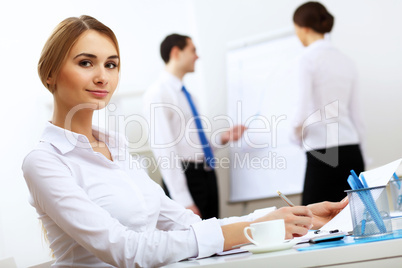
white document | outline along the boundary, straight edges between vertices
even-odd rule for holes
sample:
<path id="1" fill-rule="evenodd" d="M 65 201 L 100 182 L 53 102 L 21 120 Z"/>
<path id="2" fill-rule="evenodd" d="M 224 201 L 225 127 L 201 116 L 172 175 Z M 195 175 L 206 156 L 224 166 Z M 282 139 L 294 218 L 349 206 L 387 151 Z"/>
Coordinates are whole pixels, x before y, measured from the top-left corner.
<path id="1" fill-rule="evenodd" d="M 369 187 L 373 187 L 382 186 L 386 185 L 400 165 L 402 159 L 397 160 L 383 166 L 379 167 L 375 169 L 360 173 L 363 174 Z M 330 221 L 319 230 L 327 231 L 337 229 L 348 232 L 353 230 L 353 225 L 350 211 L 350 207 L 348 204 L 343 210 Z"/>

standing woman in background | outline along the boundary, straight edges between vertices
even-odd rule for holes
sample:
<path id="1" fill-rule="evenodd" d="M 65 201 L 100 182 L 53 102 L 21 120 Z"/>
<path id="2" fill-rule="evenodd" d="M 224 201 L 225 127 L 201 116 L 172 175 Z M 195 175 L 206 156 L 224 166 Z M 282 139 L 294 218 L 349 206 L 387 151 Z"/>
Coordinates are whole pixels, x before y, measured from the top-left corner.
<path id="1" fill-rule="evenodd" d="M 299 144 L 306 150 L 307 162 L 303 194 L 302 204 L 307 204 L 327 200 L 331 201 L 340 200 L 345 196 L 344 190 L 350 188 L 347 181 L 351 168 L 358 174 L 365 169 L 361 150 L 363 126 L 360 114 L 359 97 L 357 85 L 357 72 L 354 64 L 349 58 L 333 47 L 329 41 L 324 39 L 324 34 L 330 32 L 334 23 L 334 18 L 323 5 L 317 2 L 307 2 L 296 9 L 293 18 L 296 33 L 301 42 L 306 48 L 300 60 L 297 85 L 299 98 L 293 123 L 295 137 Z"/>

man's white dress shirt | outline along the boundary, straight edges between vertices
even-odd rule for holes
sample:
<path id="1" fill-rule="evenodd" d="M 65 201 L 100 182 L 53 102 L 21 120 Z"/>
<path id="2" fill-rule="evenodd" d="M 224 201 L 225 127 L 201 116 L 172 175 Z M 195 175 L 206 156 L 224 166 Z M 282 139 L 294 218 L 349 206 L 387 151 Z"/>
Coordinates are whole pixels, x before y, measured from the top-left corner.
<path id="1" fill-rule="evenodd" d="M 330 42 L 323 39 L 315 42 L 308 46 L 305 51 L 300 60 L 297 83 L 298 99 L 293 125 L 296 128 L 303 128 L 303 132 L 295 132 L 295 139 L 307 150 L 322 149 L 337 146 L 358 144 L 363 142 L 363 135 L 364 127 L 361 115 L 360 97 L 359 90 L 357 83 L 358 77 L 356 68 L 353 62 L 348 57 L 332 46 Z"/>
<path id="2" fill-rule="evenodd" d="M 31 195 L 30 202 L 35 208 L 47 232 L 50 245 L 56 258 L 54 267 L 133 267 L 137 266 L 150 267 L 174 262 L 191 257 L 206 257 L 223 250 L 224 240 L 220 226 L 237 221 L 250 221 L 267 213 L 273 209 L 261 210 L 244 217 L 237 217 L 218 220 L 214 218 L 202 221 L 199 217 L 166 196 L 160 186 L 150 179 L 147 175 L 130 156 L 126 147 L 126 140 L 114 134 L 94 129 L 92 134 L 107 145 L 113 160 L 111 161 L 100 153 L 94 152 L 86 136 L 68 131 L 49 123 L 48 124 L 37 147 L 26 156 L 23 163 L 23 173 Z"/>
<path id="3" fill-rule="evenodd" d="M 182 90 L 182 81 L 167 71 L 163 71 L 158 79 L 145 93 L 143 97 L 143 112 L 149 124 L 150 138 L 149 143 L 155 157 L 163 164 L 165 159 L 171 159 L 171 164 L 159 167 L 164 181 L 169 191 L 171 198 L 186 207 L 195 205 L 188 188 L 185 175 L 181 165 L 181 160 L 192 162 L 200 162 L 204 161 L 204 154 L 190 106 L 186 97 Z M 207 120 L 202 120 L 206 134 L 212 130 Z M 192 100 L 196 103 L 193 95 Z M 200 116 L 201 120 L 204 117 Z"/>

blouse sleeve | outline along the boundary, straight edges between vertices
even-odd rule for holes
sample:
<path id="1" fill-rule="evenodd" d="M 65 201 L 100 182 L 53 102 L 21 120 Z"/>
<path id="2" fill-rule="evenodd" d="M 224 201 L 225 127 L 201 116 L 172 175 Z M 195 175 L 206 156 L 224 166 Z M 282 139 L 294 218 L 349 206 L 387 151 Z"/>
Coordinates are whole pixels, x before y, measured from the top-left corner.
<path id="1" fill-rule="evenodd" d="M 219 252 L 223 251 L 224 239 L 221 227 L 220 221 L 215 218 L 213 218 L 206 220 L 201 220 L 199 216 L 193 213 L 191 210 L 183 208 L 181 205 L 167 197 L 160 187 L 161 205 L 161 210 L 158 222 L 158 228 L 164 230 L 176 230 L 185 229 L 191 227 L 196 238 L 198 252 L 192 257 L 202 258 L 207 257 Z"/>
<path id="2" fill-rule="evenodd" d="M 198 226 L 195 222 L 194 228 L 183 228 L 179 230 L 148 230 L 141 232 L 130 230 L 113 217 L 105 210 L 93 202 L 84 191 L 76 182 L 69 168 L 57 154 L 43 150 L 34 150 L 25 159 L 23 165 L 24 176 L 31 194 L 35 207 L 52 219 L 59 228 L 84 248 L 103 261 L 117 267 L 134 267 L 138 266 L 145 267 L 158 266 L 178 261 L 190 257 L 197 256 L 198 252 L 197 246 L 201 242 L 197 240 Z"/>
<path id="3" fill-rule="evenodd" d="M 219 222 L 221 226 L 238 222 L 250 222 L 262 217 L 276 210 L 276 207 L 268 207 L 266 208 L 258 209 L 251 213 L 247 215 L 236 217 L 231 217 L 220 219 Z"/>

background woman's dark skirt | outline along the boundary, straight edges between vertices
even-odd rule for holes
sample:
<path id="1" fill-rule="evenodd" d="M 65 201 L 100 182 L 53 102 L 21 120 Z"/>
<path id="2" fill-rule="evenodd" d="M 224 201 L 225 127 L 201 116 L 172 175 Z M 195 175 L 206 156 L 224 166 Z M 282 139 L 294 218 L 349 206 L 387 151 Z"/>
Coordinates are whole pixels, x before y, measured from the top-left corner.
<path id="1" fill-rule="evenodd" d="M 352 169 L 359 175 L 360 172 L 364 171 L 364 164 L 361 151 L 359 145 L 349 145 L 345 146 L 333 147 L 326 149 L 315 150 L 306 152 L 307 158 L 307 163 L 302 201 L 303 205 L 324 201 L 341 201 L 347 194 L 343 191 L 350 189 L 350 187 L 347 182 L 347 179 Z"/>

